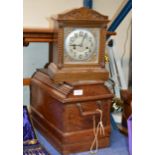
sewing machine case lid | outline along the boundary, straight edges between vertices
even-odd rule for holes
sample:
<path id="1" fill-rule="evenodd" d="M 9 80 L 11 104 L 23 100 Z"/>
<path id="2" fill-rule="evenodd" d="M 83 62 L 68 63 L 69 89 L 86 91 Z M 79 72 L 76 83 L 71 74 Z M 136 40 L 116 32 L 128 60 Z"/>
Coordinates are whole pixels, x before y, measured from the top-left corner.
<path id="1" fill-rule="evenodd" d="M 79 81 L 71 83 L 65 83 L 67 82 L 59 83 L 54 83 L 48 75 L 47 70 L 48 69 L 38 69 L 36 73 L 34 75 L 31 81 L 33 84 L 33 81 L 38 83 L 38 81 L 40 85 L 45 85 L 50 88 L 51 91 L 49 91 L 50 95 L 52 95 L 52 97 L 58 100 L 63 103 L 67 103 L 81 101 L 87 101 L 99 99 L 104 99 L 113 98 L 114 96 L 110 90 L 105 86 L 103 81 Z"/>

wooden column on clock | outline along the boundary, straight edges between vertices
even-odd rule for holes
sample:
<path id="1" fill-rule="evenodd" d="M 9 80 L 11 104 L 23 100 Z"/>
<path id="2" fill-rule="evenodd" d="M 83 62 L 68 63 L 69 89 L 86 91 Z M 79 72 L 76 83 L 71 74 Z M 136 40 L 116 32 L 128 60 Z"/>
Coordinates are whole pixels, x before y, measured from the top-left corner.
<path id="1" fill-rule="evenodd" d="M 104 67 L 104 59 L 103 59 L 105 47 L 105 41 L 107 33 L 106 29 L 108 21 L 108 17 L 90 9 L 81 7 L 83 8 L 75 9 L 63 14 L 59 14 L 56 20 L 58 32 L 58 39 L 57 46 L 54 50 L 53 55 L 54 61 L 49 64 L 48 68 L 37 70 L 31 81 L 31 111 L 33 123 L 34 125 L 41 133 L 60 153 L 64 155 L 76 152 L 89 151 L 89 150 L 94 139 L 94 134 L 93 117 L 95 120 L 96 124 L 99 123 L 100 117 L 100 113 L 96 110 L 99 109 L 102 111 L 102 122 L 105 129 L 105 135 L 98 135 L 99 148 L 106 147 L 110 145 L 110 110 L 111 102 L 113 95 L 104 84 L 109 77 L 108 71 Z"/>

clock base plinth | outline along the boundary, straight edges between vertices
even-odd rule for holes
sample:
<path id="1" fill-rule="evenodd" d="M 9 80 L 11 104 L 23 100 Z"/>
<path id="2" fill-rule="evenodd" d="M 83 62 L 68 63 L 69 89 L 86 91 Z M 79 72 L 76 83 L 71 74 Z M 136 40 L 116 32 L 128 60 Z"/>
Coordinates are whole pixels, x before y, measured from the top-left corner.
<path id="1" fill-rule="evenodd" d="M 105 81 L 108 80 L 109 76 L 109 75 L 108 71 L 104 68 L 98 67 L 64 67 L 60 69 L 53 63 L 51 63 L 48 67 L 48 73 L 52 80 L 54 80 L 56 82 L 63 82 L 63 81 L 67 82 L 71 82 L 83 80 L 101 80 Z"/>

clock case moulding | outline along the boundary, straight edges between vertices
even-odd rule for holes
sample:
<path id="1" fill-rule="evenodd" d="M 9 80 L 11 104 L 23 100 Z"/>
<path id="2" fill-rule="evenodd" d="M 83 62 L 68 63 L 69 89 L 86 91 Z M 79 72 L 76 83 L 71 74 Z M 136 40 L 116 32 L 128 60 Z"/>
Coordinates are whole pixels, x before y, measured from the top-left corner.
<path id="1" fill-rule="evenodd" d="M 58 43 L 55 50 L 53 54 L 54 60 L 49 64 L 48 69 L 48 73 L 51 78 L 56 82 L 61 82 L 65 80 L 67 82 L 73 82 L 79 80 L 104 80 L 104 81 L 108 80 L 109 76 L 108 72 L 105 68 L 104 61 L 104 57 L 105 45 L 107 33 L 107 25 L 109 21 L 107 16 L 105 16 L 91 9 L 82 7 L 83 8 L 75 9 L 71 10 L 66 13 L 60 14 L 55 18 L 53 18 L 55 21 L 55 27 L 58 31 Z M 98 57 L 98 61 L 99 62 L 86 64 L 81 61 L 81 63 L 67 64 L 64 63 L 64 57 L 63 59 L 64 53 L 64 41 L 65 43 L 64 35 L 64 31 L 66 27 L 79 28 L 98 28 L 100 31 L 99 42 Z"/>

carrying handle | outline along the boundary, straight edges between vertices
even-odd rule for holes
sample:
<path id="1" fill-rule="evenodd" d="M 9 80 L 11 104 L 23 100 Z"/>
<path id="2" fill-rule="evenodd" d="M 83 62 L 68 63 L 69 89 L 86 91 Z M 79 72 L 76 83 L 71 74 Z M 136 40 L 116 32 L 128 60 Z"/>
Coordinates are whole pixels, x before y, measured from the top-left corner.
<path id="1" fill-rule="evenodd" d="M 86 116 L 98 115 L 101 113 L 98 111 L 96 111 L 96 109 L 93 111 L 84 111 L 82 107 L 81 103 L 78 103 L 76 104 L 79 109 L 81 115 L 85 117 Z M 99 109 L 101 109 L 101 107 L 102 101 L 96 101 L 96 103 Z"/>

